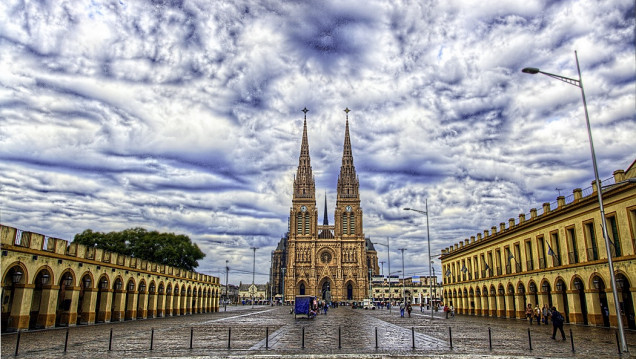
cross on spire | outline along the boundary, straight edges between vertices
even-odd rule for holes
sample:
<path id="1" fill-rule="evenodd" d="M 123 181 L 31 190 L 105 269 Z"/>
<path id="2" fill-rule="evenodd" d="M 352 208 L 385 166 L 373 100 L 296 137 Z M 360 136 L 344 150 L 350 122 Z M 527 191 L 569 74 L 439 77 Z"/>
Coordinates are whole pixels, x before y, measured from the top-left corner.
<path id="1" fill-rule="evenodd" d="M 304 111 L 305 120 L 306 118 L 306 113 L 310 111 L 305 107 L 302 111 L 303 113 Z"/>

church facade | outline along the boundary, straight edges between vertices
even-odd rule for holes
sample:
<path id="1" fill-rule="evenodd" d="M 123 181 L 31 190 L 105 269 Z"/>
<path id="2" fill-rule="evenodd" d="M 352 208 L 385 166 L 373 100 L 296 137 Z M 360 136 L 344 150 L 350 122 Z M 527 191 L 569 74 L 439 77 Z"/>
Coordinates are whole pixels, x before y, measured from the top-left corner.
<path id="1" fill-rule="evenodd" d="M 359 182 L 355 169 L 349 132 L 348 111 L 346 108 L 346 119 L 342 163 L 337 185 L 337 199 L 335 208 L 334 225 L 329 225 L 326 196 L 322 226 L 318 224 L 318 208 L 316 202 L 315 182 L 311 166 L 307 130 L 307 110 L 303 109 L 305 115 L 298 167 L 293 184 L 293 195 L 288 222 L 288 232 L 280 241 L 277 248 L 272 254 L 272 266 L 271 279 L 275 297 L 280 298 L 287 302 L 293 302 L 296 295 L 313 295 L 328 301 L 359 301 L 370 296 L 371 276 L 379 274 L 377 253 L 370 239 L 366 238 L 363 229 L 363 211 L 360 205 Z"/>

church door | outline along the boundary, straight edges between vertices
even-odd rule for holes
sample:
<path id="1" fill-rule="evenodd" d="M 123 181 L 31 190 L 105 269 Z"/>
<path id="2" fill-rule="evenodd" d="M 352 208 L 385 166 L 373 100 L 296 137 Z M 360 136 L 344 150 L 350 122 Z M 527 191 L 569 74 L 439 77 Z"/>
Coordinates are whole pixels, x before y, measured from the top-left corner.
<path id="1" fill-rule="evenodd" d="M 304 283 L 302 283 L 300 284 L 299 293 L 301 295 L 305 295 L 305 287 Z"/>
<path id="2" fill-rule="evenodd" d="M 350 284 L 348 284 L 347 287 L 347 300 L 352 300 L 353 298 L 353 286 Z"/>
<path id="3" fill-rule="evenodd" d="M 332 300 L 331 299 L 330 290 L 330 283 L 328 280 L 323 284 L 322 289 L 322 299 L 328 301 Z"/>

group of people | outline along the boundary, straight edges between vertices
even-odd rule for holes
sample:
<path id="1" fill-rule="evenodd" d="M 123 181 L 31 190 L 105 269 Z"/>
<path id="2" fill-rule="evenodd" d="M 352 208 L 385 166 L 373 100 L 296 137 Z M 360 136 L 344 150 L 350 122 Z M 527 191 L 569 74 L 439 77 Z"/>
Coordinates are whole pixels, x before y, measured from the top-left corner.
<path id="1" fill-rule="evenodd" d="M 545 303 L 541 309 L 538 305 L 535 305 L 534 309 L 532 308 L 532 304 L 528 304 L 526 310 L 526 317 L 529 321 L 529 324 L 532 325 L 533 321 L 536 321 L 537 325 L 541 325 L 542 321 L 544 325 L 548 325 L 548 320 L 552 321 L 553 328 L 553 332 L 551 338 L 556 339 L 555 337 L 558 329 L 561 332 L 562 340 L 566 340 L 566 336 L 564 331 L 563 326 L 565 320 L 563 316 L 554 306 L 550 308 Z"/>
<path id="2" fill-rule="evenodd" d="M 444 313 L 445 311 L 446 319 L 448 319 L 450 314 L 450 318 L 455 316 L 455 311 L 453 305 L 451 304 L 450 306 L 446 305 L 445 304 L 443 308 Z"/>
<path id="3" fill-rule="evenodd" d="M 408 302 L 405 304 L 404 302 L 400 302 L 400 313 L 401 317 L 404 317 L 405 311 L 405 309 L 407 313 L 409 318 L 411 317 L 412 307 L 410 302 Z"/>

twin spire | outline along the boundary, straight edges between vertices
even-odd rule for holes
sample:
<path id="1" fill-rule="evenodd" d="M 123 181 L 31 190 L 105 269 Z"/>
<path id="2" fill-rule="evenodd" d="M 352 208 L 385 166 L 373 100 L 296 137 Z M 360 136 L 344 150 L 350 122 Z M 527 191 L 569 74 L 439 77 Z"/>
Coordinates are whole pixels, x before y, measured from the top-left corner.
<path id="1" fill-rule="evenodd" d="M 309 110 L 305 107 L 302 111 L 304 114 L 303 133 L 299 159 L 299 163 L 294 183 L 294 199 L 306 199 L 315 201 L 315 182 L 310 162 L 309 149 L 307 131 L 307 122 L 306 115 Z M 346 115 L 345 134 L 341 170 L 338 178 L 337 193 L 338 199 L 359 199 L 358 192 L 359 184 L 354 165 L 353 160 L 349 130 L 348 114 L 351 110 L 347 108 L 344 111 Z M 325 216 L 324 223 L 327 224 L 326 195 L 325 198 Z"/>

